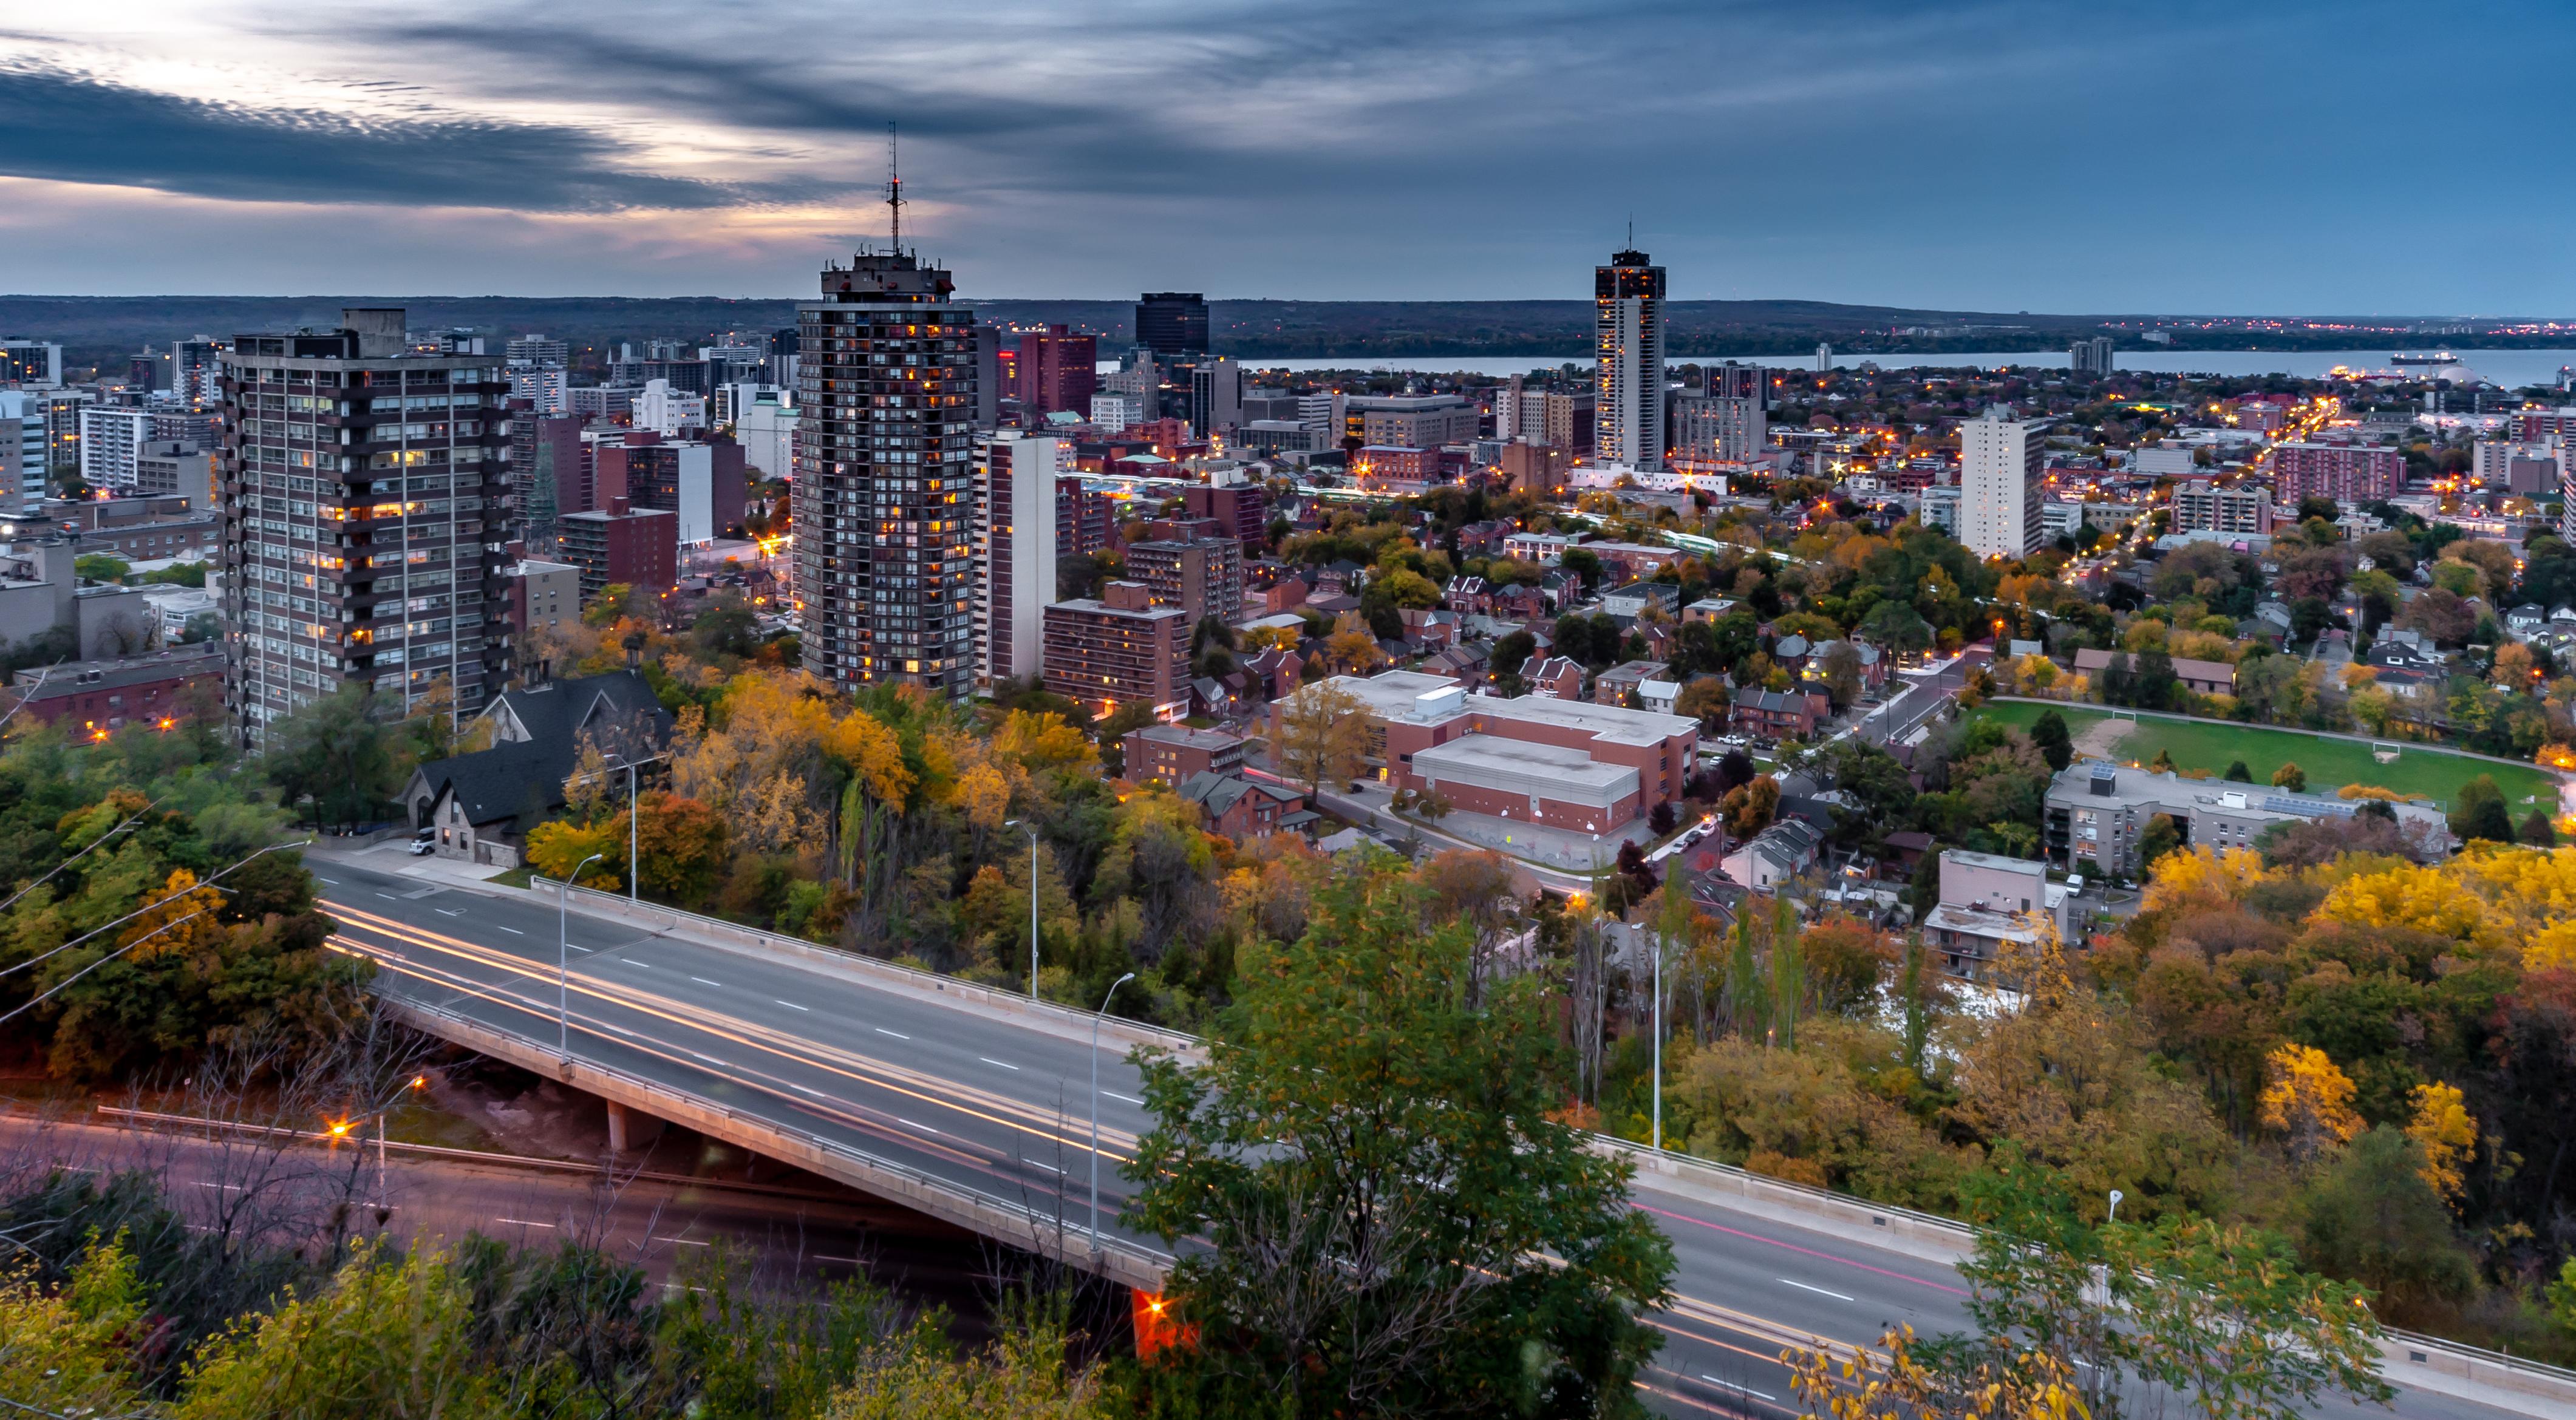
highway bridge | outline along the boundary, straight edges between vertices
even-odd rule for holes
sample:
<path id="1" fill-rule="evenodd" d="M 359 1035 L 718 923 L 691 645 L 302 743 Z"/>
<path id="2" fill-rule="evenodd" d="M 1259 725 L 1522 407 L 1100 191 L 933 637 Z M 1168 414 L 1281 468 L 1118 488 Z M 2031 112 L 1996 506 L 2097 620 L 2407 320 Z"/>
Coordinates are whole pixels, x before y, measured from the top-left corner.
<path id="1" fill-rule="evenodd" d="M 1090 1014 L 579 889 L 560 920 L 555 894 L 468 884 L 378 850 L 312 859 L 342 949 L 376 960 L 382 994 L 432 1034 L 599 1096 L 610 1108 L 613 1133 L 669 1121 L 1151 1293 L 1172 1260 L 1160 1243 L 1117 1224 L 1131 1189 L 1117 1171 L 1148 1123 L 1130 1050 L 1141 1044 L 1188 1050 L 1187 1040 L 1115 1020 L 1097 1023 Z M 1676 1302 L 1653 1319 L 1667 1340 L 1642 1383 L 1667 1414 L 1794 1415 L 1780 1353 L 1786 1346 L 1866 1345 L 1893 1323 L 1927 1333 L 1965 1327 L 1966 1288 L 1952 1266 L 1966 1238 L 1953 1224 L 1695 1162 L 1637 1152 L 1643 1165 L 1632 1198 L 1673 1240 Z M 2511 1414 L 2576 1415 L 2576 1388 L 2545 1369 L 2402 1337 L 2391 1345 L 2388 1368 L 2403 1416 L 2467 1420 Z M 1094 1061 L 1099 1069 L 1099 1153 L 1092 1153 Z M 1097 1160 L 1098 1233 L 1089 1200 Z M 2318 1414 L 2364 1414 L 2362 1407 L 2326 1406 Z"/>

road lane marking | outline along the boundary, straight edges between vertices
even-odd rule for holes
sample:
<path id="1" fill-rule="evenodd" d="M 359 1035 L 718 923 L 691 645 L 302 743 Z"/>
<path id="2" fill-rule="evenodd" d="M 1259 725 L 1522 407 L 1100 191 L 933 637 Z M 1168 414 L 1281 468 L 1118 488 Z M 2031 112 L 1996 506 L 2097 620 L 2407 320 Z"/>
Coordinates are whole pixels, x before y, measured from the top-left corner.
<path id="1" fill-rule="evenodd" d="M 1784 1285 L 1837 1299 L 1849 1303 L 1857 1300 L 1848 1295 L 1785 1278 L 1777 1278 Z"/>
<path id="2" fill-rule="evenodd" d="M 829 1098 L 824 1093 L 803 1085 L 790 1082 L 792 1088 L 815 1098 Z"/>
<path id="3" fill-rule="evenodd" d="M 793 1002 L 773 998 L 777 1004 L 801 1011 L 810 1011 L 810 1007 Z"/>
<path id="4" fill-rule="evenodd" d="M 705 1247 L 710 1245 L 708 1242 L 673 1236 L 655 1236 L 651 1240 L 667 1243 Z"/>
<path id="5" fill-rule="evenodd" d="M 1768 1401 L 1776 1401 L 1776 1397 L 1768 1393 L 1756 1390 L 1739 1382 L 1723 1380 L 1701 1372 L 1696 1379 L 1724 1388 L 1755 1396 Z"/>
<path id="6" fill-rule="evenodd" d="M 453 917 L 461 917 L 465 915 L 464 910 L 434 909 L 438 914 Z"/>
<path id="7" fill-rule="evenodd" d="M 511 928 L 497 924 L 490 924 L 497 929 L 511 934 L 524 936 L 526 934 L 518 929 Z"/>
<path id="8" fill-rule="evenodd" d="M 730 1062 L 694 1051 L 688 1052 L 697 1059 L 727 1069 L 736 1068 Z"/>
<path id="9" fill-rule="evenodd" d="M 1659 1217 L 1692 1224 L 1715 1231 L 1884 1276 L 1913 1283 L 1963 1297 L 1970 1295 L 1967 1290 L 1884 1268 L 1874 1266 L 1820 1251 L 1664 1209 L 1638 1204 L 1638 1210 Z"/>
<path id="10" fill-rule="evenodd" d="M 337 880 L 320 877 L 316 875 L 318 881 L 335 887 L 341 885 Z"/>
<path id="11" fill-rule="evenodd" d="M 1065 1171 L 1035 1160 L 1023 1159 L 1022 1162 L 1026 1165 L 1042 1169 L 1062 1177 Z"/>
<path id="12" fill-rule="evenodd" d="M 631 959 L 620 959 L 622 964 L 626 964 L 641 969 L 650 969 L 649 964 Z"/>
<path id="13" fill-rule="evenodd" d="M 374 895 L 385 900 L 398 902 L 403 900 L 395 895 L 376 892 Z"/>
<path id="14" fill-rule="evenodd" d="M 988 1057 L 977 1057 L 981 1062 L 1014 1071 L 1018 1071 L 1022 1067 Z"/>
<path id="15" fill-rule="evenodd" d="M 896 1039 L 910 1041 L 910 1036 L 883 1028 L 875 1028 L 878 1034 L 885 1035 Z"/>
<path id="16" fill-rule="evenodd" d="M 724 983 L 692 975 L 689 979 L 694 982 L 724 989 Z"/>
<path id="17" fill-rule="evenodd" d="M 1117 1093 L 1117 1092 L 1103 1090 L 1103 1094 L 1110 1098 L 1140 1106 L 1146 1104 L 1143 1100 Z"/>
<path id="18" fill-rule="evenodd" d="M 942 1132 L 932 1127 L 920 1124 L 910 1120 L 897 1117 L 897 1122 L 911 1128 L 934 1135 L 938 1135 Z"/>
<path id="19" fill-rule="evenodd" d="M 199 1181 L 194 1184 L 200 1188 L 217 1189 L 228 1191 L 240 1191 L 241 1186 L 225 1183 Z"/>
<path id="20" fill-rule="evenodd" d="M 558 1226 L 553 1223 L 541 1222 L 496 1216 L 495 1221 L 504 1224 L 553 1230 Z"/>

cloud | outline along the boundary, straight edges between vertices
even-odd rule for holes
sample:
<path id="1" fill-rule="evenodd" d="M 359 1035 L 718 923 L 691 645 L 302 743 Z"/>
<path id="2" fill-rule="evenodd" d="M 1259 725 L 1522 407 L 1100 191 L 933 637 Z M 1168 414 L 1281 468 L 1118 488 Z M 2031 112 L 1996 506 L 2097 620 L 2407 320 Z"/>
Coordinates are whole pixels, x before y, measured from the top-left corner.
<path id="1" fill-rule="evenodd" d="M 202 100 L 118 84 L 80 71 L 22 62 L 0 65 L 0 130 L 11 137 L 0 149 L 0 174 L 81 183 L 140 187 L 187 195 L 267 202 L 322 202 L 507 208 L 532 212 L 596 212 L 641 209 L 700 209 L 815 195 L 821 184 L 744 186 L 638 170 L 620 143 L 571 126 L 440 115 L 386 117 Z"/>

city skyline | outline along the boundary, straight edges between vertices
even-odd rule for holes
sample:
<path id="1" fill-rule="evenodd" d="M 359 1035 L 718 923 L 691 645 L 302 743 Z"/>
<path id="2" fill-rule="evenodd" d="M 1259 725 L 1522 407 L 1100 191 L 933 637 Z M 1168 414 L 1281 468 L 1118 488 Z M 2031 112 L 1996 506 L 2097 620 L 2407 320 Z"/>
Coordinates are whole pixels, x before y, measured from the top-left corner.
<path id="1" fill-rule="evenodd" d="M 2446 188 L 2509 183 L 2528 161 L 2507 139 L 2548 126 L 2546 59 L 2576 20 L 2534 5 L 2498 4 L 2428 22 L 2406 6 L 2135 4 L 2073 12 L 2012 0 L 1917 9 L 1847 0 L 1786 16 L 1738 5 L 1622 11 L 1532 2 L 1440 24 L 1367 9 L 1135 6 L 1074 16 L 1013 4 L 927 13 L 643 6 L 523 13 L 473 5 L 378 7 L 323 34 L 277 6 L 217 3 L 107 19 L 49 16 L 47 34 L 0 34 L 0 109 L 17 140 L 0 153 L 8 288 L 49 292 L 800 295 L 820 257 L 883 241 L 884 125 L 903 125 L 909 236 L 973 298 L 1128 296 L 1158 288 L 1311 299 L 1581 299 L 1581 272 L 1626 229 L 1671 272 L 1673 300 L 1782 298 L 2004 311 L 2539 316 L 2576 308 L 2576 285 L 2545 258 L 2560 201 L 2547 188 L 2410 224 L 2394 158 L 2435 148 Z M 2473 65 L 2482 79 L 2410 111 L 2410 85 Z M 1659 141 L 1601 144 L 1611 129 Z"/>

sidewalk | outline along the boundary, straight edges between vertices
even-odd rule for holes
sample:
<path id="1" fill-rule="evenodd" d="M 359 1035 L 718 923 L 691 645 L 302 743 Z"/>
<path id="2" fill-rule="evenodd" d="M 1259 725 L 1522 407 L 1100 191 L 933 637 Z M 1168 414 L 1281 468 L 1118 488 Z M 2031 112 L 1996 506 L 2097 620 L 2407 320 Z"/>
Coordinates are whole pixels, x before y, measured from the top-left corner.
<path id="1" fill-rule="evenodd" d="M 510 870 L 432 855 L 415 857 L 407 854 L 408 839 L 391 839 L 364 847 L 344 850 L 317 844 L 305 851 L 309 863 L 347 862 L 379 872 L 457 886 L 481 886 Z"/>

